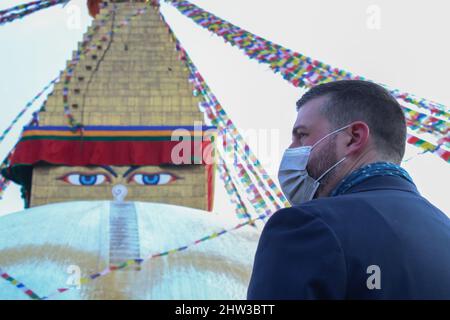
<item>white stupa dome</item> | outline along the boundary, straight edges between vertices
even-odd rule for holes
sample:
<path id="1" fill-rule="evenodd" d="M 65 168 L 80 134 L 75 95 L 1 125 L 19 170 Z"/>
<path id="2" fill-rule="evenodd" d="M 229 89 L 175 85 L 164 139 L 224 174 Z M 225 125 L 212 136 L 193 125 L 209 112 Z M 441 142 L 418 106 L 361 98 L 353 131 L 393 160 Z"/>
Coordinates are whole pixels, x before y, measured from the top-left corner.
<path id="1" fill-rule="evenodd" d="M 196 244 L 195 241 L 220 231 L 232 229 L 237 224 L 221 215 L 184 207 L 163 204 L 134 202 L 119 203 L 107 201 L 71 202 L 41 206 L 0 217 L 0 268 L 40 296 L 55 299 L 245 299 L 260 230 L 248 225 Z M 123 262 L 122 256 L 144 259 L 150 255 L 164 252 L 185 246 L 189 248 L 114 271 L 75 287 L 80 273 L 82 278 L 98 273 L 112 264 Z M 9 281 L 0 278 L 0 299 L 28 299 L 26 294 Z M 51 295 L 59 288 L 69 288 L 67 292 Z"/>

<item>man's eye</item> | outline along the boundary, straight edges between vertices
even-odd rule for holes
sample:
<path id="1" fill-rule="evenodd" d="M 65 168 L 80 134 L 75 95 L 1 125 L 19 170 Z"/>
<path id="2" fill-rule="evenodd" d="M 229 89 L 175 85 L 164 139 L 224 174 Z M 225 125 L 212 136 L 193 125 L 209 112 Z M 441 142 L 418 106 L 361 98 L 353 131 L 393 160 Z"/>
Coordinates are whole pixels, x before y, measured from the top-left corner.
<path id="1" fill-rule="evenodd" d="M 141 185 L 162 185 L 170 183 L 177 179 L 177 177 L 169 173 L 148 173 L 150 174 L 142 173 L 135 173 L 129 180 L 129 182 L 134 182 Z"/>
<path id="2" fill-rule="evenodd" d="M 84 186 L 89 186 L 100 185 L 106 182 L 110 182 L 109 178 L 107 175 L 103 174 L 87 174 L 74 173 L 61 177 L 62 180 L 68 183 L 73 185 Z"/>
<path id="3" fill-rule="evenodd" d="M 295 131 L 294 136 L 296 139 L 301 139 L 307 136 L 307 135 L 306 133 L 296 132 Z"/>

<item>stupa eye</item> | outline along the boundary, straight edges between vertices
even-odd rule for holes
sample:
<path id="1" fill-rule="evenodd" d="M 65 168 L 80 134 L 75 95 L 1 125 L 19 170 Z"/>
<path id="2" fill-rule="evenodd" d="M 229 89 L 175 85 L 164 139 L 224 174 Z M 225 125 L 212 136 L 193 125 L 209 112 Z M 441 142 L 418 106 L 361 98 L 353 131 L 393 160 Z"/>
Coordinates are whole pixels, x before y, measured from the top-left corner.
<path id="1" fill-rule="evenodd" d="M 62 180 L 70 184 L 74 185 L 85 186 L 89 186 L 100 185 L 106 182 L 110 182 L 110 178 L 106 174 L 98 173 L 89 174 L 77 173 L 71 173 L 59 178 Z"/>
<path id="2" fill-rule="evenodd" d="M 168 184 L 178 179 L 176 176 L 170 173 L 136 173 L 130 177 L 128 181 L 130 184 L 130 182 L 134 182 L 140 185 L 161 185 Z"/>

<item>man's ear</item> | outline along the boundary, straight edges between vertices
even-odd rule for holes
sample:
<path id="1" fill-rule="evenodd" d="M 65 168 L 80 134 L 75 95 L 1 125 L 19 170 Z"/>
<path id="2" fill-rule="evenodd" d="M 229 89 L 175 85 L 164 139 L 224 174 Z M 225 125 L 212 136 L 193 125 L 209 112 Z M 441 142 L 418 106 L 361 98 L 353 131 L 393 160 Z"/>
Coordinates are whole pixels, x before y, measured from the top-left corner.
<path id="1" fill-rule="evenodd" d="M 344 131 L 347 133 L 346 142 L 347 154 L 358 153 L 365 149 L 369 141 L 370 130 L 368 126 L 365 122 L 361 121 L 355 121 Z"/>

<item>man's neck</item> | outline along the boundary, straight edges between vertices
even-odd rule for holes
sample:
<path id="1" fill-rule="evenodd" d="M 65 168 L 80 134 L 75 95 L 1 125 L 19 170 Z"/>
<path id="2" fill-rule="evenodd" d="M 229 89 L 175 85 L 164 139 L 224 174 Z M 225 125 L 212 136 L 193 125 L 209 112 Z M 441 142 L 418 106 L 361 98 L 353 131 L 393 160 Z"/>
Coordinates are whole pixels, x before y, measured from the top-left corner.
<path id="1" fill-rule="evenodd" d="M 331 192 L 343 179 L 349 175 L 354 171 L 368 164 L 380 161 L 385 161 L 385 159 L 381 159 L 375 150 L 368 149 L 368 150 L 357 157 L 355 161 L 351 161 L 348 157 L 343 163 L 344 167 L 347 162 L 347 166 L 335 171 L 333 175 L 329 181 L 321 188 L 320 187 L 316 196 L 317 198 L 329 196 Z"/>

